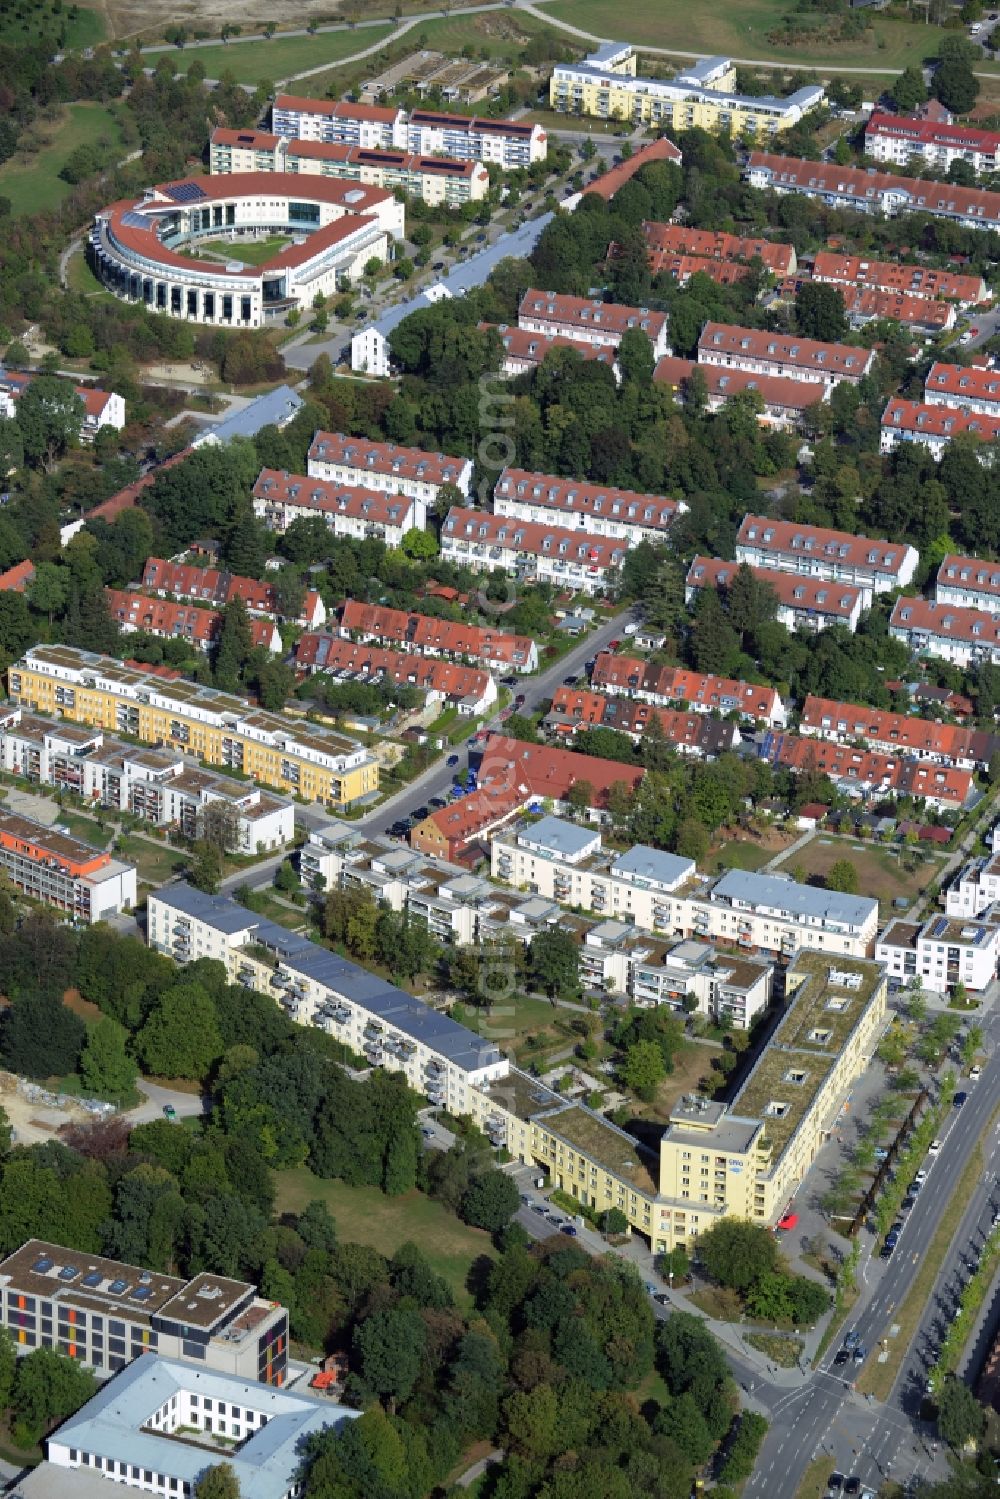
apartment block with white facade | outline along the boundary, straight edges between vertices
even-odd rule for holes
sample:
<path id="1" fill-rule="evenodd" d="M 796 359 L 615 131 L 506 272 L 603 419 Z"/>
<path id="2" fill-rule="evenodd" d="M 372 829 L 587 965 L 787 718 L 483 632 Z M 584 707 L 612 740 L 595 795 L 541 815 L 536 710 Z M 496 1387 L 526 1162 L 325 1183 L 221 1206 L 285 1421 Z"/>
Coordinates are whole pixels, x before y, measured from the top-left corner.
<path id="1" fill-rule="evenodd" d="M 254 515 L 272 531 L 282 535 L 294 521 L 314 514 L 320 516 L 334 537 L 361 540 L 375 537 L 390 548 L 398 548 L 409 529 L 426 529 L 426 505 L 424 501 L 363 487 L 265 468 L 257 478 L 252 493 Z"/>
<path id="2" fill-rule="evenodd" d="M 918 597 L 904 597 L 896 600 L 889 623 L 889 635 L 907 645 L 916 654 L 943 659 L 962 668 L 985 662 L 1000 663 L 1000 622 L 994 612 L 932 602 Z"/>
<path id="3" fill-rule="evenodd" d="M 493 491 L 494 514 L 545 525 L 553 523 L 591 535 L 625 541 L 630 545 L 662 539 L 677 516 L 689 508 L 683 503 L 667 497 L 636 492 L 512 468 L 505 468 Z"/>
<path id="4" fill-rule="evenodd" d="M 315 99 L 278 92 L 272 106 L 272 130 L 275 137 L 342 143 L 372 149 L 401 149 L 406 147 L 406 112 L 400 107 L 369 105 L 339 100 Z"/>
<path id="5" fill-rule="evenodd" d="M 597 301 L 593 299 L 532 289 L 525 292 L 519 305 L 518 322 L 521 329 L 548 335 L 562 335 L 600 347 L 617 348 L 626 332 L 632 330 L 645 333 L 653 347 L 654 358 L 658 359 L 670 353 L 667 314 L 645 308 Z"/>
<path id="6" fill-rule="evenodd" d="M 852 633 L 856 631 L 862 612 L 861 591 L 852 585 L 830 583 L 823 579 L 803 578 L 772 568 L 753 567 L 751 571 L 756 580 L 772 590 L 777 602 L 774 619 L 791 632 L 814 633 L 834 625 L 841 625 Z M 685 601 L 690 608 L 702 590 L 711 587 L 722 593 L 731 586 L 741 564 L 697 555 L 692 561 L 686 578 Z"/>
<path id="7" fill-rule="evenodd" d="M 989 906 L 976 918 L 953 918 L 947 914 L 933 916 L 921 926 L 903 919 L 892 921 L 878 939 L 875 958 L 886 964 L 890 975 L 905 982 L 918 976 L 924 988 L 942 995 L 952 993 L 959 982 L 970 992 L 980 992 L 986 989 L 996 976 L 1000 952 L 1000 907 Z"/>
<path id="8" fill-rule="evenodd" d="M 580 953 L 580 973 L 586 987 L 624 996 L 641 1008 L 667 1007 L 682 1015 L 694 1012 L 718 1021 L 724 1018 L 736 1029 L 747 1030 L 770 1001 L 774 966 L 765 960 L 721 954 L 708 943 L 687 938 L 677 942 L 659 940 L 629 924 L 609 919 L 588 930 Z"/>
<path id="9" fill-rule="evenodd" d="M 1000 372 L 988 367 L 969 367 L 941 362 L 934 362 L 925 380 L 924 400 L 927 405 L 950 407 L 964 413 L 976 413 L 991 417 L 1000 417 Z"/>
<path id="10" fill-rule="evenodd" d="M 424 109 L 415 109 L 410 114 L 406 129 L 406 146 L 412 152 L 427 156 L 438 155 L 460 160 L 474 160 L 506 170 L 523 169 L 547 157 L 547 133 L 541 125 L 526 121 L 467 116 Z"/>
<path id="11" fill-rule="evenodd" d="M 1000 134 L 966 125 L 896 115 L 875 109 L 865 125 L 864 142 L 865 154 L 878 161 L 910 168 L 916 160 L 924 167 L 947 172 L 955 160 L 968 164 L 976 174 L 1000 171 Z"/>
<path id="12" fill-rule="evenodd" d="M 870 608 L 875 594 L 903 588 L 913 580 L 919 560 L 919 553 L 910 545 L 865 537 L 821 527 L 748 514 L 743 519 L 736 538 L 736 560 L 757 567 L 773 568 L 860 588 L 863 609 Z"/>
<path id="13" fill-rule="evenodd" d="M 502 1078 L 510 1065 L 497 1046 L 349 960 L 246 910 L 228 897 L 206 895 L 184 882 L 163 887 L 148 897 L 148 945 L 182 963 L 207 955 L 224 963 L 230 980 L 273 996 L 291 1019 L 301 1024 L 318 1026 L 374 1065 L 403 1073 L 414 1089 L 457 1115 L 469 1112 L 469 1089 Z"/>
<path id="14" fill-rule="evenodd" d="M 782 376 L 815 383 L 828 389 L 843 381 L 856 385 L 871 370 L 874 360 L 874 351 L 843 344 L 824 342 L 792 335 L 710 322 L 704 326 L 699 338 L 697 356 L 698 364 L 737 369 L 767 376 Z"/>
<path id="15" fill-rule="evenodd" d="M 994 838 L 994 850 L 991 855 L 972 859 L 961 868 L 945 892 L 944 900 L 946 915 L 956 919 L 976 919 L 995 905 L 1000 909 L 1000 855 Z"/>
<path id="16" fill-rule="evenodd" d="M 937 603 L 979 610 L 991 613 L 1000 612 L 1000 563 L 968 556 L 949 554 L 942 559 L 935 581 L 935 599 Z"/>
<path id="17" fill-rule="evenodd" d="M 902 444 L 915 442 L 924 446 L 935 460 L 939 461 L 955 437 L 965 434 L 976 438 L 983 444 L 982 457 L 988 459 L 1000 431 L 1000 416 L 966 411 L 953 407 L 892 397 L 887 404 L 881 420 L 880 437 L 880 453 L 889 454 Z"/>
<path id="18" fill-rule="evenodd" d="M 442 486 L 453 485 L 467 498 L 470 492 L 473 467 L 471 459 L 427 452 L 421 449 L 374 441 L 344 434 L 318 431 L 314 437 L 307 456 L 307 472 L 310 477 L 406 497 L 427 505 L 436 502 Z"/>
<path id="19" fill-rule="evenodd" d="M 480 572 L 505 571 L 529 582 L 546 582 L 591 594 L 605 593 L 612 585 L 629 549 L 628 542 L 592 535 L 550 523 L 541 524 L 454 506 L 448 513 L 441 531 L 442 557 Z"/>

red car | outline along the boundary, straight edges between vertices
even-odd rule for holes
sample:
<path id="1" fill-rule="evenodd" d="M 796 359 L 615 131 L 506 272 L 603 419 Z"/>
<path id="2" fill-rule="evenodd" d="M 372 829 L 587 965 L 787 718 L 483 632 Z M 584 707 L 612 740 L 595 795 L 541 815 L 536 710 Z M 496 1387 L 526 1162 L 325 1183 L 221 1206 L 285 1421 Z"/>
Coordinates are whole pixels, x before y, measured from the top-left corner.
<path id="1" fill-rule="evenodd" d="M 609 643 L 609 649 L 614 650 L 618 648 L 621 643 L 620 637 L 615 639 L 612 639 Z"/>
<path id="2" fill-rule="evenodd" d="M 791 1231 L 798 1225 L 799 1217 L 796 1213 L 788 1212 L 781 1217 L 776 1225 L 778 1230 L 785 1231 Z"/>

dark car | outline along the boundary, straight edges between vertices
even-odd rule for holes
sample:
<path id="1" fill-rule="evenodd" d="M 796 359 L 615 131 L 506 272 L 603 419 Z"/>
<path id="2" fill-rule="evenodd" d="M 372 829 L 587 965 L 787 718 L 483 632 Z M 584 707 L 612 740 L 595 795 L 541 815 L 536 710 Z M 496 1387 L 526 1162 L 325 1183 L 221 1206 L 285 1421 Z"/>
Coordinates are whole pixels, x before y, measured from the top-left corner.
<path id="1" fill-rule="evenodd" d="M 915 1204 L 916 1198 L 912 1195 L 906 1195 L 902 1201 L 900 1209 L 903 1213 L 909 1212 Z"/>
<path id="2" fill-rule="evenodd" d="M 458 764 L 460 758 L 458 754 L 454 754 L 449 756 L 446 763 L 449 768 Z"/>
<path id="3" fill-rule="evenodd" d="M 411 815 L 413 822 L 419 822 L 426 818 L 429 814 L 429 807 L 425 805 L 414 811 Z"/>
<path id="4" fill-rule="evenodd" d="M 518 693 L 514 699 L 514 706 L 519 707 L 523 705 L 526 700 L 526 695 L 523 693 Z"/>
<path id="5" fill-rule="evenodd" d="M 442 261 L 433 262 L 432 269 L 436 271 L 442 270 L 444 267 L 444 262 Z"/>
<path id="6" fill-rule="evenodd" d="M 843 1474 L 836 1470 L 830 1477 L 828 1481 L 828 1489 L 832 1492 L 839 1493 L 842 1491 L 845 1479 Z"/>
<path id="7" fill-rule="evenodd" d="M 575 1237 L 577 1236 L 577 1228 L 571 1224 L 566 1223 L 561 1225 L 560 1232 L 568 1236 Z"/>
<path id="8" fill-rule="evenodd" d="M 844 1487 L 844 1495 L 857 1495 L 860 1493 L 861 1483 L 859 1476 L 853 1475 L 846 1480 Z"/>
<path id="9" fill-rule="evenodd" d="M 958 1109 L 962 1108 L 967 1100 L 968 1095 L 965 1091 L 961 1091 L 954 1094 L 953 1104 L 954 1108 Z"/>
<path id="10" fill-rule="evenodd" d="M 849 1350 L 852 1350 L 861 1344 L 861 1336 L 856 1330 L 852 1330 L 845 1335 L 843 1341 L 843 1346 Z"/>
<path id="11" fill-rule="evenodd" d="M 836 1354 L 833 1361 L 835 1366 L 839 1367 L 849 1362 L 851 1355 L 849 1350 L 845 1348 L 840 1348 Z"/>

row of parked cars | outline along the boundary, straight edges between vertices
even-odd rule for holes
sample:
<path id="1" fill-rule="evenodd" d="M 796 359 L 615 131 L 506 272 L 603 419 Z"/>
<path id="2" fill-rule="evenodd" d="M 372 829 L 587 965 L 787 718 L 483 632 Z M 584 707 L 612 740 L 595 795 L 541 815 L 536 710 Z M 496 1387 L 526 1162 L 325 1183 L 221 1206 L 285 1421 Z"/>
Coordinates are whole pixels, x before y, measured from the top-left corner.
<path id="1" fill-rule="evenodd" d="M 546 1219 L 550 1227 L 554 1228 L 570 1237 L 577 1237 L 577 1228 L 554 1209 L 544 1202 L 538 1203 L 528 1194 L 521 1193 L 521 1201 L 535 1213 Z"/>

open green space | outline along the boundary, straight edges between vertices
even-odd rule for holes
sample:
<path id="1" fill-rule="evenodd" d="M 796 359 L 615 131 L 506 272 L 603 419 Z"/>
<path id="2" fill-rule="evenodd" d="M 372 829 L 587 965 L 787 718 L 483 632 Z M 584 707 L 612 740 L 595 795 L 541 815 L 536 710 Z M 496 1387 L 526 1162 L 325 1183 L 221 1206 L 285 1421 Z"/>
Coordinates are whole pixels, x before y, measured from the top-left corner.
<path id="1" fill-rule="evenodd" d="M 758 871 L 771 859 L 775 857 L 776 849 L 757 843 L 741 840 L 726 843 L 716 852 L 710 855 L 707 864 L 710 873 L 719 873 L 727 869 L 738 869 L 746 871 Z"/>
<path id="2" fill-rule="evenodd" d="M 387 1197 L 374 1187 L 350 1186 L 341 1181 L 318 1178 L 306 1166 L 275 1172 L 277 1212 L 299 1212 L 314 1198 L 323 1201 L 336 1221 L 340 1239 L 367 1244 L 389 1257 L 407 1240 L 416 1244 L 427 1258 L 432 1268 L 448 1282 L 460 1306 L 467 1307 L 472 1303 L 465 1284 L 469 1269 L 477 1258 L 491 1253 L 491 1242 L 487 1233 L 465 1225 L 442 1205 L 414 1190 L 399 1197 Z"/>
<path id="3" fill-rule="evenodd" d="M 778 866 L 781 872 L 804 876 L 807 881 L 823 881 L 835 863 L 847 859 L 857 870 L 859 893 L 877 899 L 886 911 L 898 897 L 912 900 L 931 883 L 947 856 L 935 855 L 919 859 L 914 868 L 907 869 L 907 862 L 912 864 L 918 851 L 904 848 L 897 854 L 895 845 L 891 847 L 862 843 L 856 840 L 818 833 L 811 841 L 791 854 Z"/>
<path id="4" fill-rule="evenodd" d="M 0 169 L 0 196 L 10 199 L 12 215 L 55 209 L 72 190 L 71 185 L 60 178 L 58 174 L 73 151 L 81 145 L 96 145 L 105 140 L 115 146 L 121 142 L 121 134 L 115 117 L 109 109 L 97 103 L 79 103 L 59 107 L 52 121 L 42 120 L 33 125 L 29 133 L 41 142 L 40 150 L 29 153 L 19 150 Z"/>
<path id="5" fill-rule="evenodd" d="M 875 16 L 873 28 L 856 40 L 808 46 L 773 45 L 766 37 L 777 21 L 796 8 L 790 0 L 740 0 L 739 6 L 689 6 L 681 0 L 639 0 L 624 18 L 615 0 L 540 0 L 552 16 L 599 37 L 668 50 L 675 47 L 688 54 L 727 55 L 737 59 L 772 61 L 779 66 L 833 69 L 844 67 L 896 72 L 933 54 L 944 32 L 937 28 L 884 16 Z"/>
<path id="6" fill-rule="evenodd" d="M 89 266 L 83 253 L 78 251 L 70 257 L 67 263 L 67 282 L 70 290 L 83 295 L 98 295 L 111 296 L 104 289 L 102 285 Z"/>
<path id="7" fill-rule="evenodd" d="M 160 885 L 184 868 L 187 862 L 187 856 L 183 851 L 134 835 L 128 835 L 122 841 L 120 857 L 136 865 L 138 882 L 153 885 Z"/>
<path id="8" fill-rule="evenodd" d="M 191 252 L 196 255 L 206 251 L 222 257 L 255 266 L 260 265 L 269 260 L 292 241 L 286 235 L 274 235 L 262 240 L 235 240 L 231 242 L 223 240 L 200 242 Z"/>
<path id="9" fill-rule="evenodd" d="M 265 892 L 254 891 L 251 896 L 253 912 L 293 931 L 308 925 L 308 914 L 306 910 L 294 910 Z"/>
<path id="10" fill-rule="evenodd" d="M 32 0 L 31 5 L 22 5 L 13 0 L 6 0 L 0 7 L 0 30 L 7 45 L 20 47 L 43 39 L 63 51 L 93 47 L 105 38 L 106 30 L 103 17 L 99 11 L 77 4 L 68 5 L 59 0 Z"/>
<path id="11" fill-rule="evenodd" d="M 187 46 L 170 53 L 178 72 L 186 72 L 192 62 L 197 61 L 204 65 L 207 77 L 217 78 L 229 71 L 239 83 L 255 84 L 262 79 L 274 81 L 328 63 L 333 64 L 366 48 L 392 32 L 393 27 L 387 23 L 384 27 L 373 27 L 303 36 L 241 42 L 237 37 L 226 43 Z"/>
<path id="12" fill-rule="evenodd" d="M 61 827 L 66 828 L 71 836 L 99 848 L 106 848 L 109 837 L 109 831 L 99 827 L 95 819 L 83 814 L 60 807 L 57 823 Z"/>

